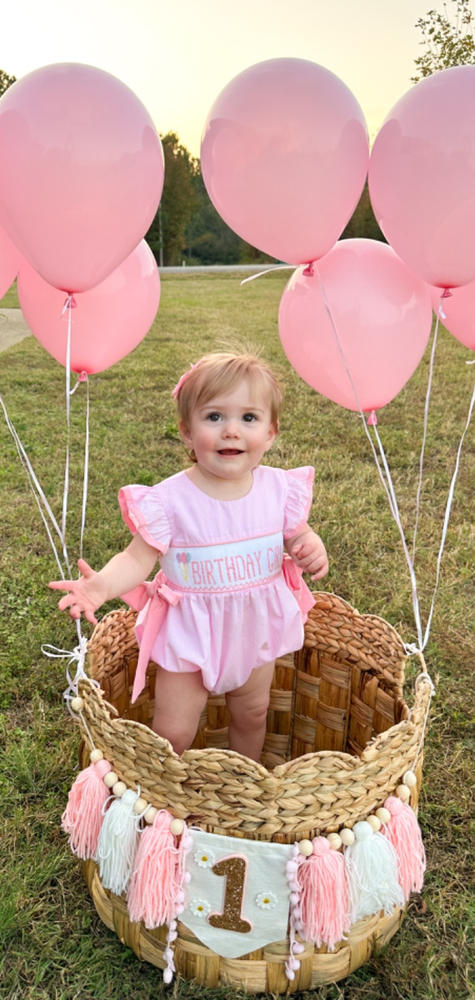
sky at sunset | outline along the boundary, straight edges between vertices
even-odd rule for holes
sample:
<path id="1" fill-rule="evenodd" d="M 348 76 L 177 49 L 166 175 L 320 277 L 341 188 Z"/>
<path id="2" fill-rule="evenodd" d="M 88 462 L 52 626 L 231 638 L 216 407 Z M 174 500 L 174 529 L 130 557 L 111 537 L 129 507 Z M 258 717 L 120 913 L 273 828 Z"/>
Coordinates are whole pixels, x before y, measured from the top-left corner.
<path id="1" fill-rule="evenodd" d="M 0 68 L 19 78 L 36 68 L 55 62 L 80 62 L 94 65 L 116 75 L 134 91 L 148 109 L 160 134 L 173 129 L 194 155 L 199 155 L 200 136 L 208 110 L 223 87 L 244 68 L 266 59 L 285 56 L 306 58 L 325 66 L 340 77 L 352 91 L 364 110 L 372 140 L 394 102 L 409 88 L 421 37 L 414 23 L 431 8 L 442 10 L 443 0 L 251 0 L 80 0 L 14 0 L 2 14 L 2 42 Z"/>

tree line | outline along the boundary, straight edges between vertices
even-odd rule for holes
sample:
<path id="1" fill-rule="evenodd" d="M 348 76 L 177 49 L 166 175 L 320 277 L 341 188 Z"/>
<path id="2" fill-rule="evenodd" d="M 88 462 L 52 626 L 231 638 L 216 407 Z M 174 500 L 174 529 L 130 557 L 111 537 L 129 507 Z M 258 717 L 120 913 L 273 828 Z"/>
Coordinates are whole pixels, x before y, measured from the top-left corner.
<path id="1" fill-rule="evenodd" d="M 165 181 L 160 205 L 146 238 L 160 266 L 200 265 L 267 262 L 273 259 L 246 243 L 230 229 L 217 213 L 208 197 L 201 174 L 199 160 L 193 157 L 174 131 L 161 136 L 165 160 Z M 470 0 L 447 0 L 442 13 L 431 10 L 415 24 L 420 32 L 422 52 L 415 60 L 416 74 L 412 79 L 414 83 L 436 71 L 456 65 L 475 63 L 474 16 L 470 7 Z M 353 215 L 343 233 L 341 238 L 357 238 L 384 239 L 373 213 L 366 185 Z M 15 81 L 15 77 L 0 70 L 0 95 Z"/>

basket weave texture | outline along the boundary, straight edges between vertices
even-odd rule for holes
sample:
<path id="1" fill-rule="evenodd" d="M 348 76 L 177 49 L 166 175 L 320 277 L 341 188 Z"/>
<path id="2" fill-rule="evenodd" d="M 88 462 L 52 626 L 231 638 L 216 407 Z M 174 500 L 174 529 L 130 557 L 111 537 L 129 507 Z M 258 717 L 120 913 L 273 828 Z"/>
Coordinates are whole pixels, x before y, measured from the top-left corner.
<path id="1" fill-rule="evenodd" d="M 211 833 L 284 843 L 325 834 L 353 825 L 375 811 L 396 788 L 406 770 L 415 769 L 419 783 L 411 790 L 411 805 L 416 808 L 421 779 L 423 735 L 430 696 L 429 684 L 417 685 L 411 711 L 403 699 L 405 648 L 396 630 L 380 617 L 360 614 L 335 594 L 319 593 L 307 620 L 303 650 L 276 661 L 262 764 L 226 750 L 228 715 L 224 696 L 210 696 L 193 747 L 178 757 L 168 742 L 149 729 L 154 707 L 154 664 L 149 665 L 146 687 L 134 705 L 129 704 L 138 655 L 134 632 L 135 612 L 123 609 L 109 613 L 95 629 L 88 648 L 89 671 L 101 689 L 83 680 L 79 686 L 89 733 L 121 779 L 155 807 L 168 809 L 172 814 Z M 288 990 L 284 967 L 289 942 L 277 942 L 241 959 L 223 959 L 208 949 L 180 923 L 175 959 L 179 973 L 209 986 L 219 983 L 242 986 L 252 992 Z M 395 933 L 403 915 L 398 909 L 390 917 L 378 914 L 357 923 L 333 954 L 306 943 L 300 970 L 290 988 L 296 990 L 341 979 L 364 962 Z M 101 918 L 143 958 L 162 968 L 166 928 L 150 931 L 128 920 L 126 902 L 102 888 L 94 862 L 86 862 L 84 868 L 91 893 Z M 83 746 L 82 765 L 89 763 L 87 748 Z"/>

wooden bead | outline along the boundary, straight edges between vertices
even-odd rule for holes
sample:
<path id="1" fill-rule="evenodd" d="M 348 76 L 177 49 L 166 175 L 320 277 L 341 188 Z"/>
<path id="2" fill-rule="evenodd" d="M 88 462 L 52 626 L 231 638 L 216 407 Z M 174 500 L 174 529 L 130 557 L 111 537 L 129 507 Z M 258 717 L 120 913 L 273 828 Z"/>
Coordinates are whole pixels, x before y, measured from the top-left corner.
<path id="1" fill-rule="evenodd" d="M 390 822 L 391 816 L 390 812 L 386 807 L 382 807 L 376 810 L 376 815 L 382 824 L 386 824 Z"/>
<path id="2" fill-rule="evenodd" d="M 104 756 L 102 751 L 96 748 L 91 751 L 90 756 L 90 760 L 92 764 L 96 763 L 100 760 L 102 760 Z"/>
<path id="3" fill-rule="evenodd" d="M 340 837 L 342 842 L 344 846 L 350 846 L 354 844 L 355 840 L 355 836 L 352 830 L 348 828 L 343 828 L 340 833 Z"/>
<path id="4" fill-rule="evenodd" d="M 409 802 L 410 796 L 410 790 L 405 784 L 400 784 L 396 790 L 396 795 L 405 803 Z"/>
<path id="5" fill-rule="evenodd" d="M 309 857 L 313 852 L 313 846 L 311 841 L 307 839 L 303 839 L 298 845 L 299 853 L 305 857 Z"/>
<path id="6" fill-rule="evenodd" d="M 148 806 L 148 804 L 146 800 L 140 797 L 135 801 L 133 808 L 133 812 L 137 815 L 144 813 Z"/>
<path id="7" fill-rule="evenodd" d="M 342 841 L 340 836 L 336 833 L 331 833 L 326 837 L 329 843 L 331 848 L 335 850 L 339 850 L 342 845 Z"/>
<path id="8" fill-rule="evenodd" d="M 113 794 L 117 797 L 123 796 L 127 788 L 126 784 L 119 780 L 114 783 L 112 788 Z"/>
<path id="9" fill-rule="evenodd" d="M 182 834 L 184 827 L 184 821 L 178 818 L 174 818 L 170 824 L 170 831 L 173 835 L 178 836 Z"/>
<path id="10" fill-rule="evenodd" d="M 367 821 L 372 828 L 374 832 L 378 832 L 381 827 L 381 821 L 377 815 L 372 814 L 367 817 Z"/>
<path id="11" fill-rule="evenodd" d="M 410 788 L 417 786 L 417 775 L 411 770 L 407 770 L 404 775 L 402 781 L 404 785 Z"/>
<path id="12" fill-rule="evenodd" d="M 115 783 L 119 780 L 118 776 L 115 772 L 111 771 L 106 774 L 104 778 L 104 782 L 108 788 L 112 788 Z"/>
<path id="13" fill-rule="evenodd" d="M 152 825 L 154 821 L 157 814 L 158 810 L 151 805 L 146 812 L 144 818 L 147 823 L 148 824 Z"/>
<path id="14" fill-rule="evenodd" d="M 76 713 L 80 713 L 84 707 L 84 702 L 83 698 L 77 696 L 72 698 L 70 702 L 70 706 L 72 711 Z"/>

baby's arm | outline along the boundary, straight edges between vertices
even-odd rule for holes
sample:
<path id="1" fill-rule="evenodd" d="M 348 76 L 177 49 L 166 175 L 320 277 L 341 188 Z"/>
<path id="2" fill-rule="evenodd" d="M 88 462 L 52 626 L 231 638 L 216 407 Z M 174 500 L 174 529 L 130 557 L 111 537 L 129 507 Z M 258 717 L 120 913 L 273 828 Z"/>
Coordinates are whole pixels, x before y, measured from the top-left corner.
<path id="1" fill-rule="evenodd" d="M 320 537 L 306 524 L 298 534 L 291 538 L 285 540 L 285 548 L 296 564 L 306 572 L 311 574 L 313 580 L 319 579 L 325 576 L 328 571 L 328 559 L 325 547 Z"/>
<path id="2" fill-rule="evenodd" d="M 99 572 L 95 572 L 82 558 L 77 561 L 81 575 L 78 580 L 67 580 L 53 581 L 48 584 L 51 589 L 67 591 L 66 595 L 59 600 L 58 605 L 59 610 L 69 609 L 69 614 L 75 619 L 79 619 L 82 612 L 91 624 L 98 624 L 94 612 L 105 602 L 131 590 L 146 579 L 156 563 L 159 552 L 145 541 L 137 532 L 127 548 L 113 557 Z"/>

